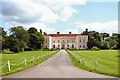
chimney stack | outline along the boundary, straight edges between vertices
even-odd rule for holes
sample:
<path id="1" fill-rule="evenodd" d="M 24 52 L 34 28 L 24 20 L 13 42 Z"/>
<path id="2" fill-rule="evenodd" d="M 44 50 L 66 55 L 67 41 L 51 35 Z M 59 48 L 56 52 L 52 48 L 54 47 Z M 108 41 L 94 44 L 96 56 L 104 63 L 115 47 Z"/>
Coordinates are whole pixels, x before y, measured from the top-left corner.
<path id="1" fill-rule="evenodd" d="M 60 32 L 57 32 L 57 34 L 60 34 Z"/>
<path id="2" fill-rule="evenodd" d="M 88 33 L 88 28 L 86 28 L 86 33 Z"/>
<path id="3" fill-rule="evenodd" d="M 70 35 L 72 32 L 69 32 Z"/>

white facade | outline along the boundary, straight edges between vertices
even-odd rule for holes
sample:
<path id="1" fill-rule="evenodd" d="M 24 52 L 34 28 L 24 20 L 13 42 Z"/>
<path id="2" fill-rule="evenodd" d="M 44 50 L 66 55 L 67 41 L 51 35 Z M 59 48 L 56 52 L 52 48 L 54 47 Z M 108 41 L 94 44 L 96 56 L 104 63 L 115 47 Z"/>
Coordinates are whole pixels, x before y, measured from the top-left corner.
<path id="1" fill-rule="evenodd" d="M 45 39 L 44 44 L 44 48 L 50 49 L 55 48 L 60 48 L 60 49 L 64 48 L 67 49 L 65 48 L 78 49 L 87 49 L 88 35 L 78 34 L 50 34 L 44 33 L 44 37 Z"/>

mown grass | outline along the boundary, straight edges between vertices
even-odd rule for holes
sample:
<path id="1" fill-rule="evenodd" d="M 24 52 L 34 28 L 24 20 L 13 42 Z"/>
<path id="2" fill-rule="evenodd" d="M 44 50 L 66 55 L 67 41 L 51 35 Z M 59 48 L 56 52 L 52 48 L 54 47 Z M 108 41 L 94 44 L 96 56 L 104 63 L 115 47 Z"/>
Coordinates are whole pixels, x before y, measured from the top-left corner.
<path id="1" fill-rule="evenodd" d="M 69 53 L 70 56 L 74 65 L 80 68 L 87 70 L 91 72 L 94 72 L 107 75 L 118 77 L 120 77 L 119 71 L 120 67 L 118 65 L 118 58 L 120 58 L 120 53 L 118 53 L 118 50 L 106 50 L 94 51 L 84 50 L 81 50 L 77 51 L 71 51 L 74 53 L 78 55 L 80 57 L 78 58 L 82 60 L 80 61 L 78 61 Z M 85 58 L 85 62 L 83 65 L 83 58 Z M 97 64 L 95 63 L 95 59 L 97 59 Z"/>
<path id="2" fill-rule="evenodd" d="M 38 58 L 39 55 L 40 57 L 44 54 L 52 52 L 53 51 L 24 51 L 26 52 L 22 52 L 11 54 L 0 54 L 1 57 L 2 55 L 2 64 L 0 66 L 1 66 L 7 63 L 8 59 L 9 60 L 11 64 L 12 64 L 14 65 L 12 65 L 11 65 L 11 69 L 10 73 L 8 70 L 8 66 L 7 65 L 3 67 L 2 68 L 2 72 L 0 74 L 1 76 L 5 76 L 13 73 L 18 72 L 20 71 L 28 68 L 36 65 L 44 61 L 56 53 L 54 52 L 53 54 L 49 54 L 49 55 L 43 58 Z M 27 64 L 26 67 L 24 63 L 22 64 L 19 63 L 23 62 L 26 57 Z M 30 62 L 33 56 L 34 56 L 34 61 L 32 62 Z M 20 64 L 21 65 L 18 65 L 17 64 Z M 14 64 L 16 64 L 16 65 L 15 66 Z"/>

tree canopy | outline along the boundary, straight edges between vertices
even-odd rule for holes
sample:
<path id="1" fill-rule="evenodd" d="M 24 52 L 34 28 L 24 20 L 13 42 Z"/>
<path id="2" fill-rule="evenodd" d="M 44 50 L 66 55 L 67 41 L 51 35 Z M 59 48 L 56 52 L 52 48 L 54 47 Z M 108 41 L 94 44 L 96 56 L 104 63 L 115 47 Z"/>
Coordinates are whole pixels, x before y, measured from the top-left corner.
<path id="1" fill-rule="evenodd" d="M 35 49 L 40 49 L 44 46 L 42 46 L 44 42 L 44 38 L 42 34 L 40 33 L 42 32 L 38 32 L 36 28 L 32 27 L 27 30 L 22 26 L 14 26 L 16 27 L 12 27 L 8 30 L 10 30 L 10 34 L 8 37 L 7 34 L 4 30 L 5 29 L 1 27 L 2 31 L 1 30 L 2 34 L 2 39 L 3 37 L 2 41 L 3 43 L 2 48 L 5 49 L 10 49 L 8 50 L 12 51 L 16 53 L 20 51 L 22 51 L 28 48 L 30 48 L 34 50 Z"/>
<path id="2" fill-rule="evenodd" d="M 9 50 L 17 53 L 17 52 L 25 50 L 34 50 L 43 49 L 44 43 L 44 35 L 43 37 L 41 28 L 38 32 L 36 28 L 32 27 L 31 27 L 27 30 L 22 26 L 15 26 L 13 27 L 12 27 L 8 30 L 10 30 L 10 34 L 8 35 L 7 36 L 7 31 L 5 31 L 3 27 L 0 27 L 0 42 L 1 40 L 0 44 L 2 44 L 2 50 L 5 49 L 9 49 Z M 120 47 L 120 34 L 114 33 L 113 33 L 111 37 L 110 34 L 106 33 L 100 33 L 96 31 L 89 31 L 88 34 L 88 49 L 93 49 L 91 48 L 96 47 L 100 49 L 119 49 Z"/>

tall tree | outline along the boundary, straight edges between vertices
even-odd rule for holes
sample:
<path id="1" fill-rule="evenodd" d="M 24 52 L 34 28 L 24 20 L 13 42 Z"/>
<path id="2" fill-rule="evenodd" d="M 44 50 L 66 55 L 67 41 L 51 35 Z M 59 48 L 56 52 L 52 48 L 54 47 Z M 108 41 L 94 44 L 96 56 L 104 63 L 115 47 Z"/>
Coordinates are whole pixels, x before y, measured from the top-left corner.
<path id="1" fill-rule="evenodd" d="M 98 47 L 99 48 L 100 48 L 101 36 L 99 33 L 100 32 L 93 31 L 89 31 L 88 34 L 88 48 L 90 49 L 94 46 Z"/>
<path id="2" fill-rule="evenodd" d="M 112 49 L 118 49 L 118 35 L 112 35 L 112 36 L 105 40 L 105 41 L 109 43 L 109 47 Z"/>
<path id="3" fill-rule="evenodd" d="M 100 33 L 103 41 L 105 37 L 109 37 L 110 34 L 106 33 Z"/>
<path id="4" fill-rule="evenodd" d="M 29 48 L 36 49 L 41 49 L 43 46 L 44 42 L 44 38 L 41 32 L 42 31 L 42 29 L 39 33 L 36 28 L 32 27 L 30 28 L 29 28 L 27 32 L 29 33 L 30 37 L 28 44 Z"/>
<path id="5" fill-rule="evenodd" d="M 26 31 L 30 34 L 33 34 L 37 32 L 37 29 L 33 27 L 30 28 Z"/>
<path id="6" fill-rule="evenodd" d="M 27 44 L 29 39 L 29 35 L 27 31 L 22 27 L 24 26 L 18 26 L 10 28 L 10 36 L 8 40 L 8 42 L 8 43 L 11 47 L 9 47 L 10 49 L 11 50 L 15 52 L 16 52 L 24 50 L 25 47 L 27 47 Z M 18 48 L 16 49 L 18 51 L 15 51 L 13 48 L 12 50 L 13 47 Z M 10 45 L 12 43 L 10 42 L 14 42 L 14 45 Z M 12 41 L 10 41 L 9 39 L 10 39 L 11 37 Z"/>
<path id="7" fill-rule="evenodd" d="M 12 51 L 16 53 L 17 53 L 21 50 L 20 47 L 21 43 L 20 43 L 18 38 L 12 35 L 11 35 L 7 37 L 5 41 L 6 48 L 10 49 L 10 51 Z"/>
<path id="8" fill-rule="evenodd" d="M 120 34 L 118 34 L 118 45 L 117 46 L 119 50 L 120 48 Z"/>
<path id="9" fill-rule="evenodd" d="M 2 50 L 6 48 L 5 44 L 5 40 L 7 36 L 7 31 L 5 31 L 3 27 L 0 27 L 0 44 L 2 45 L 0 49 L 1 50 L 2 48 Z"/>
<path id="10" fill-rule="evenodd" d="M 42 36 L 42 29 L 40 29 L 40 33 Z"/>

